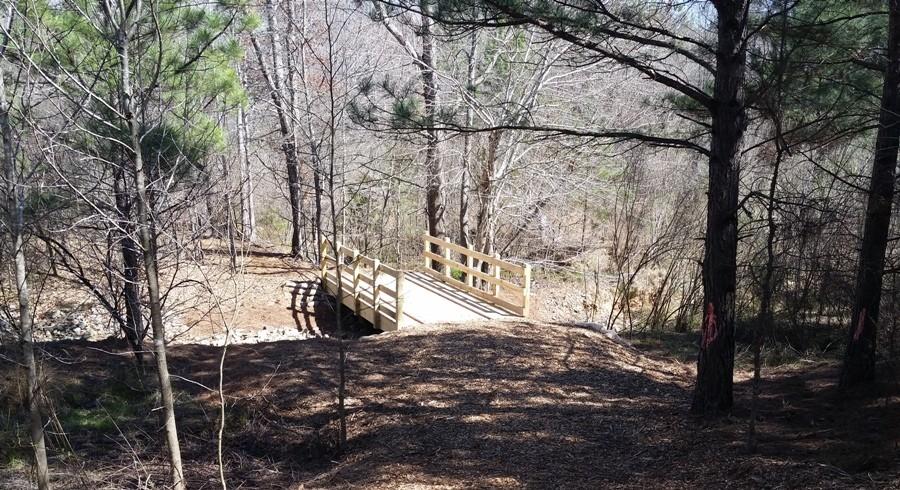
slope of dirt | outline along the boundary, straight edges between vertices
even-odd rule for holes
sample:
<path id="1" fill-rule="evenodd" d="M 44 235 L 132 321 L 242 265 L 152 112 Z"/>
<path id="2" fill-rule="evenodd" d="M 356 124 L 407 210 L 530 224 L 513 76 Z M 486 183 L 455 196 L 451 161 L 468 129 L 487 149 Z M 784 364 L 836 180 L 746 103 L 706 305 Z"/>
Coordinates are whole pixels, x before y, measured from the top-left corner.
<path id="1" fill-rule="evenodd" d="M 817 366 L 803 372 L 775 373 L 764 387 L 760 455 L 748 456 L 743 446 L 746 413 L 708 424 L 687 415 L 692 377 L 687 365 L 646 356 L 590 330 L 558 325 L 518 322 L 423 328 L 348 341 L 348 444 L 342 455 L 336 451 L 337 340 L 324 339 L 231 346 L 225 362 L 227 422 L 223 453 L 230 488 L 462 488 L 481 487 L 654 488 L 896 488 L 900 404 L 896 396 L 836 403 L 830 393 L 831 366 Z M 71 342 L 49 345 L 45 368 L 57 417 L 50 439 L 54 478 L 66 488 L 132 488 L 150 481 L 155 489 L 166 481 L 165 450 L 153 403 L 135 392 L 127 357 L 116 354 L 125 350 L 111 341 L 104 343 Z M 218 488 L 215 450 L 218 395 L 204 387 L 216 387 L 220 348 L 203 345 L 178 345 L 171 348 L 171 363 L 177 391 L 182 447 L 191 488 Z M 27 465 L 0 470 L 0 488 L 27 481 Z M 17 372 L 3 363 L 4 387 L 14 386 Z M 737 386 L 738 404 L 746 404 L 747 386 Z M 102 414 L 98 421 L 83 414 Z"/>
<path id="2" fill-rule="evenodd" d="M 187 264 L 180 268 L 172 282 L 179 285 L 169 293 L 166 306 L 171 316 L 178 319 L 167 331 L 171 343 L 198 343 L 222 345 L 225 335 L 225 325 L 232 330 L 231 343 L 243 343 L 248 334 L 255 334 L 265 329 L 273 331 L 289 330 L 297 334 L 271 340 L 294 340 L 327 334 L 327 328 L 334 321 L 331 305 L 319 289 L 318 271 L 315 266 L 278 251 L 254 250 L 238 259 L 236 272 L 229 269 L 227 255 L 213 250 L 207 252 L 204 262 Z M 323 332 L 319 325 L 324 323 L 326 328 Z"/>

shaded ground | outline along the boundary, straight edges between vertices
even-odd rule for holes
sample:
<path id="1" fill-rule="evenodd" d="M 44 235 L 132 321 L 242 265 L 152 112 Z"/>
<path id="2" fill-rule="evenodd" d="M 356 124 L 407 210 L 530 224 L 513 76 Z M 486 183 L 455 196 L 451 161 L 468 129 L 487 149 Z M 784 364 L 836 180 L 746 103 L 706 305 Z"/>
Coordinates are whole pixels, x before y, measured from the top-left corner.
<path id="1" fill-rule="evenodd" d="M 741 411 L 712 424 L 693 420 L 688 414 L 691 374 L 687 364 L 647 357 L 589 330 L 523 322 L 429 328 L 381 335 L 348 342 L 348 448 L 342 456 L 335 451 L 336 417 L 335 409 L 337 342 L 328 338 L 230 347 L 225 366 L 227 424 L 224 457 L 231 488 L 400 488 L 538 487 L 595 488 L 897 488 L 900 404 L 896 395 L 838 403 L 832 393 L 835 374 L 830 364 L 812 365 L 801 371 L 770 372 L 763 389 L 760 455 L 748 456 L 743 445 L 747 414 Z M 54 477 L 64 488 L 132 488 L 149 479 L 158 485 L 165 481 L 164 448 L 152 402 L 135 391 L 127 357 L 113 355 L 121 348 L 111 343 L 60 343 L 47 348 L 57 359 L 45 361 L 58 424 L 51 437 Z M 216 488 L 215 443 L 217 396 L 199 385 L 216 386 L 220 348 L 199 345 L 173 346 L 171 360 L 178 396 L 182 444 L 191 488 Z M 27 465 L 15 462 L 16 447 L 7 436 L 4 441 L 0 488 L 26 484 Z M 17 372 L 2 363 L 5 402 L 15 395 Z M 738 404 L 744 404 L 749 389 L 743 382 L 737 386 Z M 16 424 L 8 417 L 3 423 L 7 435 Z"/>

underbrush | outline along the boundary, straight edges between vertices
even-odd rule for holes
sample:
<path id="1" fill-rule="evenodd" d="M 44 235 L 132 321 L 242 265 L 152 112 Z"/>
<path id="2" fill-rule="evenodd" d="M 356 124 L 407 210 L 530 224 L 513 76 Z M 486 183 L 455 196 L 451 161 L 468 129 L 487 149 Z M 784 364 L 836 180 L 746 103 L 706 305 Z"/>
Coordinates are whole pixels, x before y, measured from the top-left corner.
<path id="1" fill-rule="evenodd" d="M 85 489 L 93 482 L 102 481 L 101 488 L 156 488 L 154 482 L 164 481 L 165 441 L 159 400 L 153 385 L 155 378 L 152 372 L 147 374 L 147 383 L 141 383 L 129 356 L 76 361 L 79 369 L 69 369 L 51 361 L 42 362 L 45 438 L 51 467 L 60 472 L 79 476 Z M 227 450 L 223 456 L 232 474 L 240 481 L 260 472 L 326 465 L 336 456 L 336 428 L 330 419 L 314 420 L 312 424 L 298 424 L 291 415 L 280 412 L 272 400 L 252 397 L 228 398 L 224 446 Z M 191 464 L 192 475 L 214 474 L 219 421 L 218 396 L 199 384 L 185 384 L 176 378 L 173 386 L 183 455 Z M 25 372 L 10 363 L 0 366 L 0 468 L 27 478 L 32 462 L 32 452 L 24 394 Z M 132 473 L 118 471 L 107 473 L 107 469 L 132 467 Z M 172 362 L 173 375 L 179 370 Z"/>
<path id="2" fill-rule="evenodd" d="M 762 366 L 767 367 L 774 367 L 801 364 L 813 361 L 837 359 L 842 351 L 844 331 L 836 326 L 811 324 L 797 325 L 786 322 L 779 322 L 774 327 L 772 333 L 765 338 L 761 350 Z M 621 333 L 633 345 L 639 349 L 686 363 L 696 362 L 699 344 L 699 333 L 695 331 L 681 332 L 670 330 L 653 330 L 629 334 Z M 753 365 L 753 350 L 752 345 L 755 326 L 754 322 L 738 320 L 735 332 L 735 369 L 751 369 Z"/>
<path id="3" fill-rule="evenodd" d="M 127 439 L 132 433 L 143 431 L 156 420 L 154 397 L 151 392 L 136 387 L 141 386 L 132 370 L 124 369 L 110 370 L 111 376 L 87 376 L 82 372 L 71 372 L 58 368 L 51 368 L 45 362 L 40 373 L 44 388 L 41 395 L 44 412 L 41 419 L 48 421 L 45 431 L 48 450 L 60 458 L 67 459 L 77 453 L 73 447 L 73 440 L 84 439 L 92 441 L 92 447 L 102 439 Z M 8 468 L 21 464 L 30 464 L 31 442 L 28 433 L 28 420 L 24 387 L 25 373 L 19 366 L 4 368 L 0 383 L 0 408 L 5 416 L 0 431 L 0 464 Z M 83 458 L 91 454 L 78 454 Z"/>

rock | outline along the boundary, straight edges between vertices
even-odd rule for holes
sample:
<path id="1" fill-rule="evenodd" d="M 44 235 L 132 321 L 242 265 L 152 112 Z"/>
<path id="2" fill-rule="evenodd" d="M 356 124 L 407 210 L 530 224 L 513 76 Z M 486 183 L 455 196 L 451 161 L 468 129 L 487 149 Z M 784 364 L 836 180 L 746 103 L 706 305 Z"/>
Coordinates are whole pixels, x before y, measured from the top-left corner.
<path id="1" fill-rule="evenodd" d="M 630 346 L 630 344 L 619 336 L 615 329 L 607 329 L 606 326 L 598 323 L 590 322 L 575 322 L 572 326 L 589 329 L 602 334 L 612 341 L 624 346 Z"/>

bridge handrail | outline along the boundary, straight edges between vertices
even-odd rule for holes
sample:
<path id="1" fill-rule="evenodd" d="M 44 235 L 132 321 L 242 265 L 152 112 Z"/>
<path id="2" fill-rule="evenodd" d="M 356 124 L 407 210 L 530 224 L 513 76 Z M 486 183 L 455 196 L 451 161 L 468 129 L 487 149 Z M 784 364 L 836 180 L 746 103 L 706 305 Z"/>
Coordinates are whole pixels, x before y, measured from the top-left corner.
<path id="1" fill-rule="evenodd" d="M 404 299 L 403 291 L 405 280 L 403 271 L 383 264 L 378 260 L 360 254 L 358 250 L 351 249 L 338 242 L 336 247 L 326 238 L 320 244 L 320 277 L 326 289 L 332 282 L 336 291 L 339 287 L 340 292 L 335 291 L 335 296 L 340 297 L 341 303 L 354 309 L 354 313 L 370 321 L 377 328 L 385 330 L 395 330 L 400 328 L 403 319 Z M 382 274 L 394 279 L 392 288 L 390 283 L 378 283 Z M 382 299 L 382 294 L 394 299 L 392 306 Z M 344 277 L 345 266 L 350 268 L 350 278 Z M 362 282 L 371 286 L 371 293 L 361 286 Z M 329 263 L 334 265 L 334 274 L 329 274 Z M 346 257 L 350 257 L 350 264 L 346 263 Z M 329 249 L 333 255 L 329 255 Z"/>
<path id="2" fill-rule="evenodd" d="M 425 261 L 423 271 L 439 280 L 476 296 L 484 300 L 498 305 L 522 316 L 527 317 L 530 311 L 530 296 L 531 268 L 529 264 L 521 265 L 500 259 L 499 255 L 492 256 L 425 233 L 423 254 Z M 475 260 L 489 264 L 490 273 L 485 273 L 474 265 Z M 500 273 L 504 270 L 510 275 L 519 279 L 521 285 L 504 279 Z M 475 285 L 476 277 L 491 286 L 489 291 L 485 291 Z M 454 278 L 452 272 L 454 268 L 465 275 L 464 281 Z M 500 297 L 502 291 L 510 291 L 513 301 Z M 435 262 L 444 265 L 442 273 L 437 271 L 431 266 Z M 441 250 L 442 254 L 436 254 L 431 251 L 433 245 Z M 451 250 L 460 256 L 458 260 L 451 257 Z"/>

